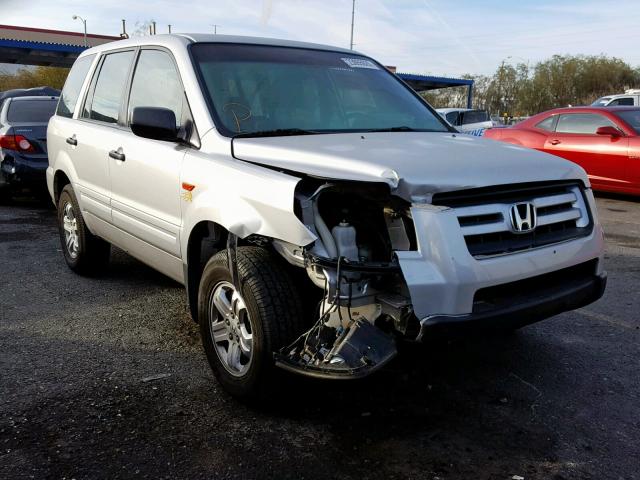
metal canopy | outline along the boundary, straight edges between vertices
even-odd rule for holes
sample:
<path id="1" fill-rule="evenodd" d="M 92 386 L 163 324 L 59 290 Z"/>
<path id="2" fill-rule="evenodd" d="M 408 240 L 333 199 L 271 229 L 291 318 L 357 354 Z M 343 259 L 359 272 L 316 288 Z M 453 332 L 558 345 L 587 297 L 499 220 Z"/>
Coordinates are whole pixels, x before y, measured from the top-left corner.
<path id="1" fill-rule="evenodd" d="M 447 88 L 465 86 L 468 88 L 467 99 L 467 108 L 472 108 L 473 90 L 474 80 L 470 79 L 464 79 L 441 77 L 402 73 L 398 73 L 397 76 L 403 80 L 417 92 L 425 91 L 443 88 Z"/>
<path id="2" fill-rule="evenodd" d="M 85 50 L 83 33 L 4 25 L 0 25 L 0 63 L 45 66 L 70 67 L 81 52 Z M 120 39 L 120 37 L 88 34 L 87 39 L 88 48 L 94 46 Z"/>

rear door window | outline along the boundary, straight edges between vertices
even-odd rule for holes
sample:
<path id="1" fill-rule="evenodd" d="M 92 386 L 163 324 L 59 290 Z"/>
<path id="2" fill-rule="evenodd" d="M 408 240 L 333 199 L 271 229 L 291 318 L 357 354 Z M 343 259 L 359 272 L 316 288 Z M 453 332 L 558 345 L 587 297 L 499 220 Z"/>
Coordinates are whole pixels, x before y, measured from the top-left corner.
<path id="1" fill-rule="evenodd" d="M 83 118 L 87 118 L 107 123 L 117 123 L 128 79 L 131 64 L 134 54 L 134 50 L 126 51 L 107 54 L 102 63 L 93 91 L 92 98 L 88 99 L 83 112 Z"/>
<path id="2" fill-rule="evenodd" d="M 68 75 L 63 89 L 60 98 L 56 114 L 63 117 L 72 118 L 80 93 L 83 84 L 86 76 L 93 62 L 95 55 L 87 55 L 77 60 L 73 65 Z"/>
<path id="3" fill-rule="evenodd" d="M 560 114 L 556 128 L 556 133 L 589 134 L 596 134 L 597 128 L 604 126 L 610 126 L 617 127 L 614 123 L 602 115 L 585 113 L 581 114 Z"/>
<path id="4" fill-rule="evenodd" d="M 11 123 L 47 123 L 56 110 L 57 99 L 47 99 L 45 100 L 26 100 L 12 101 L 9 106 L 7 114 L 7 121 Z"/>

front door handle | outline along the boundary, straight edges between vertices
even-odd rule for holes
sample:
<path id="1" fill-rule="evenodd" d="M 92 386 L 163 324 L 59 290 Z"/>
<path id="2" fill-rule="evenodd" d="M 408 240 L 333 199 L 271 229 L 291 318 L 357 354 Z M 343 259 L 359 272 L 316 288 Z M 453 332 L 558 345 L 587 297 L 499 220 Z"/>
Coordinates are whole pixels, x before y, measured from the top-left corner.
<path id="1" fill-rule="evenodd" d="M 557 139 L 554 139 L 550 141 L 550 144 L 553 145 L 557 145 L 561 143 L 561 141 Z"/>
<path id="2" fill-rule="evenodd" d="M 78 141 L 77 143 L 76 135 L 74 133 L 72 136 L 67 138 L 65 142 L 73 146 L 77 146 Z"/>
<path id="3" fill-rule="evenodd" d="M 109 153 L 109 157 L 113 158 L 113 159 L 121 161 L 125 161 L 125 154 L 123 153 L 121 148 L 117 149 L 119 150 L 111 150 Z"/>

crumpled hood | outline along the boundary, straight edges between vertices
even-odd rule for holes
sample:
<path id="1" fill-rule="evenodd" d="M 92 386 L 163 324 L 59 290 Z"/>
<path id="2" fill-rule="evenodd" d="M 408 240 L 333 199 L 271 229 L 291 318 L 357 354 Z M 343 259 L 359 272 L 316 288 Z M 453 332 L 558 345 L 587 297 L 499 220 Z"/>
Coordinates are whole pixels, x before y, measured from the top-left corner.
<path id="1" fill-rule="evenodd" d="M 388 183 L 394 194 L 408 201 L 429 201 L 433 193 L 503 184 L 557 180 L 578 179 L 588 185 L 587 175 L 578 165 L 551 155 L 505 143 L 460 134 L 421 132 L 381 132 L 254 138 L 233 139 L 233 154 L 238 159 L 329 179 L 377 182 Z"/>

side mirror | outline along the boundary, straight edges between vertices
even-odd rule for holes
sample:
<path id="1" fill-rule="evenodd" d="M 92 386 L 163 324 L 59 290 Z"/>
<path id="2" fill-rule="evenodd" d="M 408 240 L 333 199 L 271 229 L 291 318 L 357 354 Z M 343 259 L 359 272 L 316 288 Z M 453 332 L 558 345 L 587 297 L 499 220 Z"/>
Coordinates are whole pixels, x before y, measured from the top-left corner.
<path id="1" fill-rule="evenodd" d="M 623 136 L 622 132 L 616 128 L 612 126 L 602 126 L 597 129 L 596 132 L 597 135 L 601 135 L 614 137 L 614 138 Z"/>
<path id="2" fill-rule="evenodd" d="M 166 108 L 156 107 L 136 107 L 133 111 L 130 126 L 133 133 L 138 136 L 151 139 L 174 142 L 178 141 L 175 114 L 172 110 Z"/>

